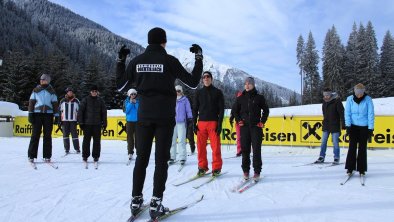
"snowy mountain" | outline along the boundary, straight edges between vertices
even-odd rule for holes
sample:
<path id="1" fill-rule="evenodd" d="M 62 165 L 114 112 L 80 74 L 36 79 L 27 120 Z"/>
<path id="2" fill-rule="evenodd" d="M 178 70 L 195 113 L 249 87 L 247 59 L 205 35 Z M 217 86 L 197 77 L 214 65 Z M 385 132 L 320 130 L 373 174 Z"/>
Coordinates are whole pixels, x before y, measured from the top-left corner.
<path id="1" fill-rule="evenodd" d="M 204 55 L 204 61 L 203 59 L 204 67 L 203 71 L 208 70 L 213 74 L 215 80 L 217 80 L 221 82 L 225 88 L 231 88 L 235 90 L 242 90 L 243 88 L 244 78 L 252 76 L 255 80 L 256 84 L 256 88 L 260 91 L 264 88 L 265 89 L 269 89 L 273 94 L 278 96 L 281 100 L 283 105 L 289 104 L 289 99 L 294 93 L 294 92 L 286 88 L 273 83 L 268 82 L 255 77 L 248 73 L 244 71 L 231 66 L 230 65 L 222 64 L 216 61 L 208 55 Z M 178 58 L 183 65 L 189 70 L 192 70 L 194 63 L 194 55 L 187 51 L 183 49 L 169 49 L 168 53 Z M 300 96 L 301 95 L 297 94 L 297 100 L 300 100 Z"/>

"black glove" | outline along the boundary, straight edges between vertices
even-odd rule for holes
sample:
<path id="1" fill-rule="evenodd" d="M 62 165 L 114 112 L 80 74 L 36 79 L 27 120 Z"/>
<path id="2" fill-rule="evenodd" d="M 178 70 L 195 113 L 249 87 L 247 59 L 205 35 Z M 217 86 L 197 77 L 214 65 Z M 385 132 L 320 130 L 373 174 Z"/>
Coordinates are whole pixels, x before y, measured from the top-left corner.
<path id="1" fill-rule="evenodd" d="M 216 132 L 219 137 L 222 131 L 222 123 L 220 122 L 219 124 L 219 121 L 216 128 Z"/>
<path id="2" fill-rule="evenodd" d="M 127 57 L 130 53 L 130 49 L 126 48 L 126 45 L 122 45 L 122 46 L 119 51 L 118 54 L 118 58 L 120 62 L 125 62 Z"/>
<path id="3" fill-rule="evenodd" d="M 350 135 L 350 127 L 346 127 L 346 135 Z"/>
<path id="4" fill-rule="evenodd" d="M 55 116 L 54 119 L 54 120 L 53 124 L 56 125 L 60 125 L 60 120 L 59 116 Z"/>
<path id="5" fill-rule="evenodd" d="M 107 124 L 103 124 L 102 126 L 102 130 L 106 130 L 107 126 Z"/>
<path id="6" fill-rule="evenodd" d="M 197 123 L 195 123 L 193 129 L 194 134 L 197 135 L 198 130 L 199 131 Z"/>
<path id="7" fill-rule="evenodd" d="M 28 115 L 28 119 L 29 123 L 33 124 L 35 117 L 34 113 L 30 113 L 29 111 Z"/>
<path id="8" fill-rule="evenodd" d="M 192 44 L 192 47 L 190 47 L 190 52 L 195 53 L 195 59 L 198 60 L 202 60 L 203 58 L 202 52 L 202 48 L 198 45 L 196 44 Z"/>
<path id="9" fill-rule="evenodd" d="M 188 118 L 190 119 L 187 119 L 187 125 L 189 125 L 193 123 L 193 119 L 192 118 Z"/>
<path id="10" fill-rule="evenodd" d="M 373 134 L 374 129 L 368 129 L 368 138 L 369 138 L 374 135 Z"/>
<path id="11" fill-rule="evenodd" d="M 85 125 L 83 124 L 79 124 L 80 129 L 83 131 L 84 131 L 84 129 Z"/>

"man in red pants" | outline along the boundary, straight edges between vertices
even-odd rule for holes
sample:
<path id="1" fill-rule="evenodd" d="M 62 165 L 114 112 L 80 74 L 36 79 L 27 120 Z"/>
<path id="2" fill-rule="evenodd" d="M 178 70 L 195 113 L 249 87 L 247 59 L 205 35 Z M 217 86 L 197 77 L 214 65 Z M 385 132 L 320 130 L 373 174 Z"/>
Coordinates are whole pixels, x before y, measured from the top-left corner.
<path id="1" fill-rule="evenodd" d="M 221 149 L 220 134 L 222 130 L 222 122 L 224 114 L 224 99 L 222 91 L 212 85 L 213 80 L 212 75 L 208 70 L 203 73 L 203 82 L 204 86 L 196 92 L 193 110 L 194 125 L 195 123 L 194 131 L 197 136 L 198 162 L 198 175 L 203 176 L 208 170 L 207 152 L 206 147 L 208 138 L 209 138 L 212 150 L 212 176 L 216 176 L 220 174 L 222 166 Z"/>

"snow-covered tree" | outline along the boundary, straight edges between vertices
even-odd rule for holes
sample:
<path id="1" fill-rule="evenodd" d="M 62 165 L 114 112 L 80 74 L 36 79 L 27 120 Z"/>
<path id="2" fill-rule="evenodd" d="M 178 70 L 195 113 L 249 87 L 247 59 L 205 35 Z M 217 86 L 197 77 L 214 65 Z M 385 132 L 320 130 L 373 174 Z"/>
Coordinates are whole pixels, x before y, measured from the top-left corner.
<path id="1" fill-rule="evenodd" d="M 312 32 L 309 32 L 308 39 L 306 44 L 305 51 L 303 58 L 304 69 L 305 73 L 305 81 L 303 93 L 303 98 L 304 104 L 308 104 L 319 103 L 321 102 L 321 81 L 318 68 L 319 58 L 318 52 L 316 49 L 315 41 L 313 37 Z"/>
<path id="2" fill-rule="evenodd" d="M 323 64 L 322 68 L 323 76 L 323 86 L 328 87 L 337 92 L 341 95 L 345 95 L 344 88 L 343 80 L 344 52 L 344 47 L 341 42 L 339 35 L 337 34 L 335 26 L 328 30 L 326 35 L 323 47 L 323 53 L 322 58 Z"/>
<path id="3" fill-rule="evenodd" d="M 394 96 L 394 40 L 390 32 L 391 31 L 387 31 L 384 37 L 383 43 L 381 48 L 380 61 L 380 65 L 381 77 L 378 81 L 382 84 L 382 90 L 377 91 L 379 97 L 389 97 Z"/>

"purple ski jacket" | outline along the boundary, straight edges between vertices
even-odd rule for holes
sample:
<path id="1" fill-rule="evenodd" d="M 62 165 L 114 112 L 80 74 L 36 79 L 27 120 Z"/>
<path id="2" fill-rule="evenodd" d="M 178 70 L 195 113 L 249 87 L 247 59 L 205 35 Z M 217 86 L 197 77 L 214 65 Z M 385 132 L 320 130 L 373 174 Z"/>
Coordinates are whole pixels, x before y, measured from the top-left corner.
<path id="1" fill-rule="evenodd" d="M 192 115 L 190 103 L 186 96 L 183 96 L 179 99 L 177 99 L 176 104 L 176 116 L 175 118 L 176 122 L 186 122 L 187 120 L 192 118 Z"/>

